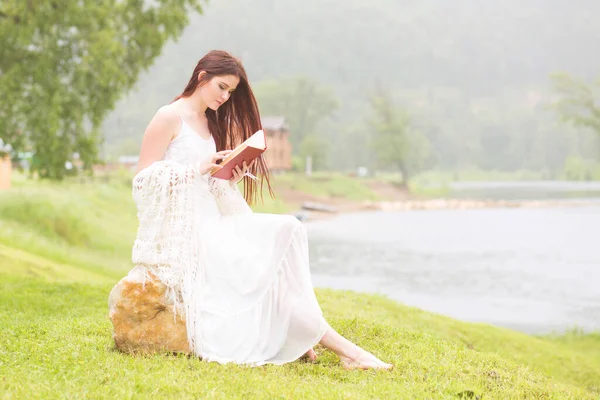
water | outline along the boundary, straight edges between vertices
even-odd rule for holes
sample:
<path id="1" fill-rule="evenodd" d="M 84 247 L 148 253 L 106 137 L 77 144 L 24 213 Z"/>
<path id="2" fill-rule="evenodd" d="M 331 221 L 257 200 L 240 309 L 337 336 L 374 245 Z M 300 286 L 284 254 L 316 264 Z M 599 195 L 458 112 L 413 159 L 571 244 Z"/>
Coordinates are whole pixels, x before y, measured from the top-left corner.
<path id="1" fill-rule="evenodd" d="M 376 212 L 349 214 L 307 224 L 310 246 L 313 281 L 316 286 L 384 294 L 402 303 L 467 321 L 484 322 L 532 333 L 560 332 L 575 326 L 588 330 L 600 330 L 600 207 L 599 206 L 529 209 L 501 209 Z"/>

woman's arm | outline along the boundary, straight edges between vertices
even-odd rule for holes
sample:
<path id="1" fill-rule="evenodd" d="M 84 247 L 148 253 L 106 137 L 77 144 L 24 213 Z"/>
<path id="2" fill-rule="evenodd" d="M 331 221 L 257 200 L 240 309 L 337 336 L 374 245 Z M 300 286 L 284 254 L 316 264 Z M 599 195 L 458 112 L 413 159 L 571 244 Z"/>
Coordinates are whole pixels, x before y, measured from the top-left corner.
<path id="1" fill-rule="evenodd" d="M 163 158 L 167 148 L 174 137 L 177 130 L 177 126 L 181 123 L 180 119 L 176 113 L 163 105 L 156 113 L 146 128 L 142 142 L 136 174 L 153 163 Z"/>

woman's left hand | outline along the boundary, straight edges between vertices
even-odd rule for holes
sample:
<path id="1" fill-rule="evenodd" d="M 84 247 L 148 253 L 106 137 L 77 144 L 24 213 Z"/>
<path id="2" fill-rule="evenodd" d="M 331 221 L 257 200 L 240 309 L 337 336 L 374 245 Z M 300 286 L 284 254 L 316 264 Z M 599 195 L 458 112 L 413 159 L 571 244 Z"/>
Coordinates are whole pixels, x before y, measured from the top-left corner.
<path id="1" fill-rule="evenodd" d="M 232 186 L 236 184 L 243 179 L 244 175 L 254 166 L 255 162 L 255 160 L 254 160 L 249 164 L 251 165 L 247 165 L 245 161 L 243 163 L 241 167 L 239 165 L 234 168 L 233 171 L 233 177 L 231 178 L 229 182 Z"/>

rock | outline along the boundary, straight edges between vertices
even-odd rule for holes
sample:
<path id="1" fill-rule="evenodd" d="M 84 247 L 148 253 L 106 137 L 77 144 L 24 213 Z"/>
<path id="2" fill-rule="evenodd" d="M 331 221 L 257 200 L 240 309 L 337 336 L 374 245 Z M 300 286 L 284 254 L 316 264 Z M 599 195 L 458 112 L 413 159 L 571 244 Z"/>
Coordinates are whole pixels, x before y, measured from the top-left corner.
<path id="1" fill-rule="evenodd" d="M 148 354 L 158 352 L 165 352 L 190 353 L 187 337 L 185 322 L 182 312 L 178 312 L 174 318 L 174 305 L 165 296 L 167 287 L 151 274 L 152 279 L 148 279 L 143 285 L 143 268 L 134 268 L 114 286 L 109 295 L 109 316 L 114 328 L 113 338 L 117 348 L 126 353 L 139 353 Z"/>

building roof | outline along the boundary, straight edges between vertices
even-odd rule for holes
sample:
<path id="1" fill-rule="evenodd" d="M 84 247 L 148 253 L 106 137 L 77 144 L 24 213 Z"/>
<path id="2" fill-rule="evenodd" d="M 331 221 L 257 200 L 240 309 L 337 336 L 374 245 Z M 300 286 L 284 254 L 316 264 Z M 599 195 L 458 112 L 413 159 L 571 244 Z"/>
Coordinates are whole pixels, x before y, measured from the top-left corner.
<path id="1" fill-rule="evenodd" d="M 271 130 L 287 130 L 288 128 L 286 124 L 285 123 L 285 117 L 283 116 L 264 116 L 266 117 L 261 117 L 261 123 L 264 129 Z"/>

